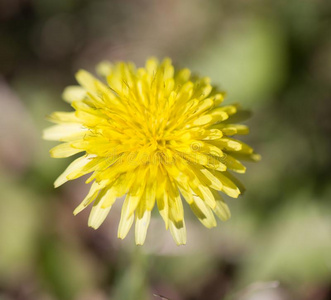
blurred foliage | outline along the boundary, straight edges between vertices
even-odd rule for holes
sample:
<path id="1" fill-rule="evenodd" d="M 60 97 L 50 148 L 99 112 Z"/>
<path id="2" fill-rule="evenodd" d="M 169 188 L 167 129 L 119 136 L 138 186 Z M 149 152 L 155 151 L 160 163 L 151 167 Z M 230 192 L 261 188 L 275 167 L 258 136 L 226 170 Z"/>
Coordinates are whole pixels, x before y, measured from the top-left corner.
<path id="1" fill-rule="evenodd" d="M 42 300 L 47 299 L 114 300 L 159 299 L 163 296 L 172 300 L 260 300 L 326 300 L 331 298 L 331 224 L 330 220 L 331 178 L 331 2 L 324 0 L 169 0 L 165 1 L 135 0 L 56 0 L 0 0 L 0 101 L 3 114 L 0 120 L 0 191 L 0 300 Z M 153 215 L 146 246 L 136 247 L 131 235 L 125 242 L 116 239 L 119 207 L 115 208 L 105 224 L 97 231 L 88 228 L 86 212 L 74 219 L 71 212 L 82 198 L 87 188 L 81 179 L 54 190 L 52 183 L 69 161 L 51 159 L 47 153 L 52 143 L 41 141 L 41 131 L 48 125 L 44 116 L 55 110 L 71 110 L 61 99 L 62 88 L 74 83 L 74 72 L 81 67 L 90 70 L 101 60 L 131 60 L 140 65 L 150 55 L 161 57 L 170 56 L 179 66 L 188 66 L 196 72 L 207 76 L 228 93 L 228 99 L 254 111 L 254 117 L 248 122 L 252 133 L 246 138 L 264 158 L 259 164 L 249 164 L 247 173 L 242 179 L 247 187 L 246 195 L 236 200 L 228 199 L 232 210 L 232 219 L 212 230 L 207 230 L 195 222 L 187 208 L 188 246 L 176 247 L 157 214 Z"/>

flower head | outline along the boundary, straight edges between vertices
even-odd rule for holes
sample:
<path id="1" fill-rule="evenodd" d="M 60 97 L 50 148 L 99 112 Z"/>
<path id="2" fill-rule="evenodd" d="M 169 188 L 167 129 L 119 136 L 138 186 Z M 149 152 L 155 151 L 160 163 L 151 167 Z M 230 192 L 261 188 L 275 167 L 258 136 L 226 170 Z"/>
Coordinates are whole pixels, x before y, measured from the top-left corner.
<path id="1" fill-rule="evenodd" d="M 165 59 L 161 62 L 151 57 L 144 68 L 136 68 L 134 64 L 121 62 L 114 64 L 105 62 L 100 64 L 97 69 L 104 81 L 100 81 L 84 70 L 80 70 L 75 76 L 80 86 L 71 86 L 64 89 L 63 98 L 74 108 L 74 112 L 55 112 L 49 116 L 49 120 L 57 124 L 44 131 L 44 139 L 61 141 L 62 143 L 50 150 L 51 156 L 57 158 L 69 157 L 78 153 L 83 154 L 71 163 L 61 176 L 55 182 L 55 187 L 86 174 L 91 174 L 86 183 L 93 182 L 89 192 L 83 201 L 74 211 L 75 215 L 92 203 L 93 205 L 88 222 L 89 226 L 97 229 L 105 219 L 116 199 L 125 195 L 118 232 L 118 238 L 124 238 L 135 220 L 135 237 L 137 245 L 144 243 L 152 212 L 156 202 L 159 211 L 177 244 L 186 244 L 186 232 L 182 199 L 186 201 L 203 225 L 209 228 L 216 226 L 214 214 L 224 221 L 230 217 L 230 212 L 219 191 L 235 198 L 243 191 L 242 185 L 228 170 L 244 174 L 245 168 L 239 160 L 258 160 L 259 156 L 249 146 L 231 136 L 249 133 L 246 125 L 234 124 L 246 116 L 237 105 L 221 106 L 225 94 L 211 86 L 209 78 L 192 76 L 188 68 L 175 71 L 170 59 Z"/>

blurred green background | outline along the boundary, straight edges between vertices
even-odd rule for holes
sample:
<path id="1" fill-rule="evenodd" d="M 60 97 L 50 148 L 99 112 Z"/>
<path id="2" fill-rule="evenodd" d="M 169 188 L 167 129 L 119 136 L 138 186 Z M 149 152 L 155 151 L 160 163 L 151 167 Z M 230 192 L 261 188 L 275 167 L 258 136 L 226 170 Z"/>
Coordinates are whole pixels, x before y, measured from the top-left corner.
<path id="1" fill-rule="evenodd" d="M 0 300 L 51 300 L 55 299 L 94 300 L 144 300 L 163 299 L 159 295 L 172 300 L 324 300 L 331 299 L 331 74 L 331 1 L 327 0 L 119 0 L 115 1 L 61 0 L 0 0 L 0 100 L 1 106 L 0 129 Z M 95 231 L 87 227 L 87 211 L 75 217 L 71 214 L 88 189 L 83 179 L 71 182 L 58 189 L 53 189 L 53 182 L 71 160 L 50 159 L 48 151 L 55 143 L 41 141 L 41 130 L 49 125 L 44 116 L 55 110 L 71 110 L 61 99 L 61 93 L 65 86 L 75 83 L 74 74 L 80 67 L 94 72 L 94 65 L 101 60 L 131 60 L 141 66 L 150 55 L 161 57 L 170 56 L 177 65 L 211 77 L 213 82 L 228 92 L 227 103 L 238 102 L 255 113 L 249 123 L 252 132 L 246 139 L 263 158 L 259 164 L 249 164 L 247 174 L 241 177 L 248 190 L 240 199 L 227 199 L 232 211 L 232 219 L 212 230 L 205 229 L 187 210 L 188 246 L 177 247 L 157 214 L 152 220 L 146 243 L 143 247 L 135 247 L 132 232 L 124 242 L 116 238 L 120 206 L 116 207 L 99 230 Z"/>

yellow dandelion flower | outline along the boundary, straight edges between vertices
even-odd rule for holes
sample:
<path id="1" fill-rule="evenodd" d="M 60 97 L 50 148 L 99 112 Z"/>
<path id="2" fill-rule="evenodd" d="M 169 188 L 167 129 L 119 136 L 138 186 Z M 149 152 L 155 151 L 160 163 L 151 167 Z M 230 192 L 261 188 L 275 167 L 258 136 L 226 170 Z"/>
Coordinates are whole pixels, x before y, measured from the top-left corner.
<path id="1" fill-rule="evenodd" d="M 242 185 L 228 170 L 244 174 L 245 168 L 239 160 L 259 160 L 259 155 L 255 154 L 250 146 L 231 137 L 248 133 L 248 126 L 235 124 L 246 116 L 237 105 L 220 106 L 224 98 L 224 93 L 211 86 L 209 77 L 197 78 L 187 69 L 175 70 L 169 58 L 160 62 L 153 57 L 146 62 L 145 68 L 138 68 L 132 63 L 119 62 L 115 64 L 104 62 L 97 67 L 97 71 L 105 81 L 101 81 L 82 69 L 75 75 L 80 86 L 71 86 L 64 89 L 63 98 L 74 108 L 74 112 L 55 112 L 49 116 L 49 120 L 57 124 L 44 131 L 44 138 L 63 142 L 49 151 L 53 158 L 62 158 L 81 153 L 84 154 L 73 161 L 59 178 L 55 182 L 55 187 L 86 174 L 91 174 L 86 183 L 93 182 L 89 192 L 83 201 L 74 211 L 75 216 L 93 202 L 88 222 L 89 226 L 96 229 L 103 223 L 116 199 L 125 195 L 117 237 L 124 239 L 135 220 L 135 239 L 137 244 L 144 244 L 152 212 L 156 202 L 159 212 L 177 244 L 186 244 L 186 231 L 182 198 L 187 202 L 202 224 L 209 228 L 216 226 L 215 215 L 225 222 L 230 216 L 230 212 L 219 191 L 235 198 L 243 191 Z"/>

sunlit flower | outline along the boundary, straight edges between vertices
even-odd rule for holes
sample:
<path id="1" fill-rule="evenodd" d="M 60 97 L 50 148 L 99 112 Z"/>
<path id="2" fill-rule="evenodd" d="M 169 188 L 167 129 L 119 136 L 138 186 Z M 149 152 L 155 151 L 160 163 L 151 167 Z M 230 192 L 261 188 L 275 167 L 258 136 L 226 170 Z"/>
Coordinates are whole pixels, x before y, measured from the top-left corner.
<path id="1" fill-rule="evenodd" d="M 244 174 L 245 168 L 239 160 L 259 160 L 259 155 L 255 154 L 250 146 L 231 137 L 248 133 L 248 126 L 236 124 L 247 116 L 237 105 L 219 106 L 223 101 L 224 93 L 211 86 L 209 78 L 192 76 L 190 70 L 182 69 L 175 71 L 170 59 L 165 59 L 161 62 L 151 57 L 144 68 L 136 68 L 134 64 L 121 62 L 114 64 L 103 62 L 96 69 L 104 81 L 100 81 L 84 70 L 80 70 L 75 76 L 80 86 L 71 86 L 64 89 L 63 98 L 74 108 L 74 112 L 54 112 L 48 119 L 57 124 L 44 131 L 44 139 L 64 142 L 50 150 L 51 157 L 62 158 L 82 153 L 80 157 L 73 161 L 55 183 L 55 188 L 68 181 L 90 173 L 87 183 L 93 182 L 89 192 L 83 201 L 74 211 L 75 216 L 93 202 L 93 206 L 88 221 L 89 226 L 97 229 L 105 219 L 116 199 L 125 195 L 117 237 L 124 239 L 135 220 L 135 239 L 137 244 L 144 244 L 152 212 L 156 201 L 159 212 L 177 244 L 186 244 L 186 231 L 182 198 L 186 201 L 203 225 L 209 228 L 216 226 L 215 215 L 225 222 L 230 216 L 230 211 L 220 194 L 220 191 L 236 199 L 243 190 L 242 185 L 228 170 Z"/>

